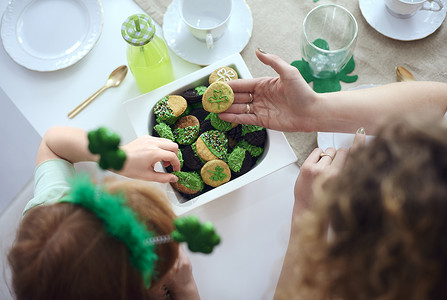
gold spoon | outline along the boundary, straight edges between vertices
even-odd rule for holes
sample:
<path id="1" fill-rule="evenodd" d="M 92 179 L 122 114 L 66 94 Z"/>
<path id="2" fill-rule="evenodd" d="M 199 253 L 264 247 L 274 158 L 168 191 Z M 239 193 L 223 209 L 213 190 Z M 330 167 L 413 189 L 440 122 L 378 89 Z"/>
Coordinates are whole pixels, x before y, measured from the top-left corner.
<path id="1" fill-rule="evenodd" d="M 112 87 L 116 87 L 121 84 L 122 81 L 125 77 L 127 73 L 128 69 L 126 65 L 122 65 L 114 70 L 110 75 L 105 85 L 102 87 L 68 114 L 69 119 L 73 118 L 88 105 L 99 95 L 104 91 L 109 88 Z"/>
<path id="2" fill-rule="evenodd" d="M 415 81 L 415 79 L 412 73 L 404 67 L 402 66 L 397 66 L 395 71 L 396 73 L 397 80 L 398 82 L 407 81 Z"/>

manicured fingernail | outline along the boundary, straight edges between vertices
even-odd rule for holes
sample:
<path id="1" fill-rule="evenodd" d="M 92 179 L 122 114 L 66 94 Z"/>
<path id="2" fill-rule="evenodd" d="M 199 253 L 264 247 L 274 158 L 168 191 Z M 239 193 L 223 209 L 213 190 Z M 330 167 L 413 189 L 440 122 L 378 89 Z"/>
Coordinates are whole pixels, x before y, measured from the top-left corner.
<path id="1" fill-rule="evenodd" d="M 357 133 L 361 134 L 365 134 L 365 129 L 362 127 L 360 127 L 357 131 Z"/>
<path id="2" fill-rule="evenodd" d="M 267 52 L 266 52 L 262 49 L 261 48 L 257 48 L 257 50 L 263 54 L 267 54 Z"/>

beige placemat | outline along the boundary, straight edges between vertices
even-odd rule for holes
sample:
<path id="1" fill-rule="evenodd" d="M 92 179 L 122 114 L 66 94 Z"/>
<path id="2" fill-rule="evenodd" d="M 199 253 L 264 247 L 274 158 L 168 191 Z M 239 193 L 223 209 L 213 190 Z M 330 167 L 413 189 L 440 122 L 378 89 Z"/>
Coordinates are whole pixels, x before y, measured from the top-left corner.
<path id="1" fill-rule="evenodd" d="M 315 3 L 311 0 L 290 0 L 272 1 L 246 0 L 247 4 L 251 10 L 253 18 L 253 31 L 251 39 L 241 54 L 254 77 L 271 76 L 277 76 L 274 71 L 260 63 L 255 54 L 255 49 L 259 47 L 268 52 L 276 54 L 288 62 L 301 59 L 300 44 L 300 34 L 304 17 L 315 6 L 326 3 L 335 3 L 343 6 L 352 12 L 356 18 L 359 26 L 359 36 L 354 54 L 356 68 L 352 74 L 356 74 L 360 77 L 357 82 L 349 84 L 342 83 L 342 90 L 365 84 L 384 84 L 396 81 L 394 70 L 397 65 L 403 65 L 413 72 L 417 80 L 430 80 L 447 82 L 447 31 L 445 23 L 433 34 L 421 40 L 406 42 L 393 40 L 380 34 L 367 23 L 360 12 L 358 1 L 352 0 L 329 1 L 321 0 Z M 287 138 L 298 156 L 298 164 L 300 165 L 316 145 L 316 133 L 286 133 Z M 162 25 L 164 12 L 172 1 L 162 0 L 134 0 L 157 22 Z"/>

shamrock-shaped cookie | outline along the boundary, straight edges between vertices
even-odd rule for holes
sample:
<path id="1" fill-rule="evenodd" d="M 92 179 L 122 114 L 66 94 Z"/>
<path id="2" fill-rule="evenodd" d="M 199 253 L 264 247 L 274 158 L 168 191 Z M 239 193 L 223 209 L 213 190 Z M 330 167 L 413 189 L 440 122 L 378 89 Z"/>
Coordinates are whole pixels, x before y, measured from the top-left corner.
<path id="1" fill-rule="evenodd" d="M 208 185 L 215 187 L 217 187 L 227 182 L 231 179 L 231 171 L 227 163 L 222 160 L 217 159 L 213 160 L 207 162 L 201 169 L 201 176 L 204 182 Z"/>

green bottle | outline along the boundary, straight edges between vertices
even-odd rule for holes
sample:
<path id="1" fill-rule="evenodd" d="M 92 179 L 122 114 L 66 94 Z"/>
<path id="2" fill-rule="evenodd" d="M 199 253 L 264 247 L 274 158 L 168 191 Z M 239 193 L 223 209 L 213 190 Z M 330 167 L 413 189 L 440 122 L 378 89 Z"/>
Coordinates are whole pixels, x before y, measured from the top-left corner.
<path id="1" fill-rule="evenodd" d="M 149 16 L 142 14 L 136 14 L 127 18 L 122 25 L 121 32 L 124 39 L 128 43 L 127 56 L 128 65 L 131 71 L 139 89 L 142 93 L 146 93 L 170 82 L 174 80 L 174 76 L 171 59 L 169 55 L 167 47 L 164 41 L 155 34 L 155 26 L 152 20 Z"/>

